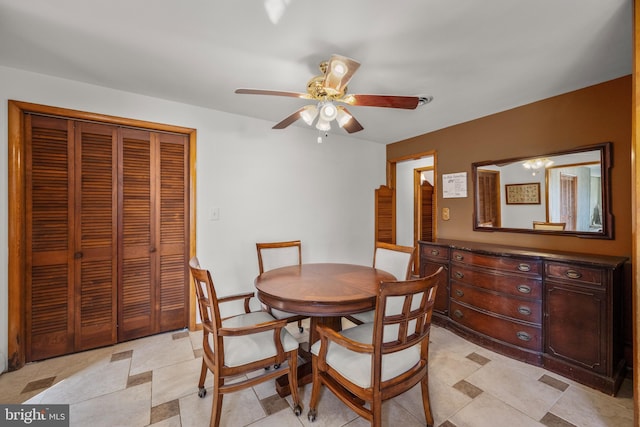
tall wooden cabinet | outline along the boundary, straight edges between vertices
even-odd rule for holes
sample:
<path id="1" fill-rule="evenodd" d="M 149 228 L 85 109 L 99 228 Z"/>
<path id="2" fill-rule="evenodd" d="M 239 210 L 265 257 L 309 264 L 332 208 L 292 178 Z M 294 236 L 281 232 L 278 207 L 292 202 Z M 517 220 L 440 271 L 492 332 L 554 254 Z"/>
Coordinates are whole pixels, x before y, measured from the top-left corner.
<path id="1" fill-rule="evenodd" d="M 25 227 L 26 241 L 25 268 L 26 360 L 31 361 L 110 344 L 155 333 L 188 326 L 188 275 L 186 267 L 189 246 L 188 221 L 189 216 L 188 141 L 185 135 L 125 128 L 118 126 L 30 114 L 25 115 L 26 154 Z"/>

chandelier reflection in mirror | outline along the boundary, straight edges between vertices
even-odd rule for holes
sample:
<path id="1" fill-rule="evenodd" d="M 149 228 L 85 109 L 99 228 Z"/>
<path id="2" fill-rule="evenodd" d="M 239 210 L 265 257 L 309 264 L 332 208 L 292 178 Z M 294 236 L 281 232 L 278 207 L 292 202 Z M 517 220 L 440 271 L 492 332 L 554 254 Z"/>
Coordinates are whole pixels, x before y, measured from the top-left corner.
<path id="1" fill-rule="evenodd" d="M 547 158 L 537 158 L 528 160 L 523 163 L 524 168 L 532 170 L 532 176 L 536 176 L 540 169 L 545 169 L 551 166 L 554 162 Z"/>

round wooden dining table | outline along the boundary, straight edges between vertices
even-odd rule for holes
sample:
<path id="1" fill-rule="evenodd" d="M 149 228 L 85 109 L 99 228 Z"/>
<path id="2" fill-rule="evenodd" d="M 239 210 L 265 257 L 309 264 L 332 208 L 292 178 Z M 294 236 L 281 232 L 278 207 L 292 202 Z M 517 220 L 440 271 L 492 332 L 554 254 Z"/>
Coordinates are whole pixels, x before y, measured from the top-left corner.
<path id="1" fill-rule="evenodd" d="M 328 326 L 336 330 L 341 330 L 341 320 L 342 316 L 374 309 L 380 281 L 397 280 L 392 274 L 369 266 L 335 263 L 312 263 L 278 268 L 263 273 L 254 280 L 258 299 L 265 304 L 279 310 L 310 317 L 309 346 L 317 340 L 316 326 L 320 324 Z M 310 363 L 299 366 L 299 385 L 309 383 Z M 277 381 L 277 392 L 282 396 L 289 393 L 286 376 Z M 310 356 L 302 349 L 301 355 L 306 358 Z"/>
<path id="2" fill-rule="evenodd" d="M 258 298 L 264 303 L 273 308 L 288 312 L 315 317 L 333 317 L 371 310 L 375 305 L 375 299 L 381 281 L 396 280 L 393 275 L 384 271 L 367 266 L 335 263 L 316 263 L 282 267 L 265 272 L 254 279 Z"/>

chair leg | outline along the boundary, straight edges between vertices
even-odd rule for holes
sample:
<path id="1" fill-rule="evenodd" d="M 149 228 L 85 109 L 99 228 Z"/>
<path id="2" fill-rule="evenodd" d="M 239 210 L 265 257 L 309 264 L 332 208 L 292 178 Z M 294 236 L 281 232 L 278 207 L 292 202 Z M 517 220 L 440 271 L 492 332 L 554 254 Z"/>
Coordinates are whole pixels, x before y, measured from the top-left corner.
<path id="1" fill-rule="evenodd" d="M 319 377 L 317 358 L 316 356 L 312 356 L 312 366 L 313 378 L 311 396 L 309 403 L 308 420 L 311 422 L 315 422 L 317 415 L 317 406 L 319 398 L 321 387 L 321 381 Z"/>
<path id="2" fill-rule="evenodd" d="M 206 390 L 204 385 L 205 383 L 206 377 L 208 370 L 208 368 L 203 358 L 201 369 L 201 372 L 198 384 L 199 391 L 198 392 L 198 396 L 202 398 L 206 395 Z"/>
<path id="3" fill-rule="evenodd" d="M 434 420 L 431 409 L 430 402 L 429 394 L 428 377 L 427 373 L 421 381 L 421 385 L 423 405 L 425 416 L 426 421 L 428 427 L 433 427 Z"/>
<path id="4" fill-rule="evenodd" d="M 222 404 L 224 395 L 220 391 L 220 385 L 217 379 L 214 379 L 213 394 L 211 414 L 210 423 L 210 427 L 218 427 L 220 424 Z"/>
<path id="5" fill-rule="evenodd" d="M 371 416 L 371 427 L 382 427 L 382 400 L 380 399 L 380 395 L 378 395 L 377 399 L 374 395 L 373 402 L 371 402 L 371 407 L 369 411 L 369 415 Z"/>
<path id="6" fill-rule="evenodd" d="M 304 329 L 302 325 L 302 321 L 300 320 L 298 320 L 297 325 L 298 323 L 298 328 L 300 333 L 303 333 L 304 331 Z"/>
<path id="7" fill-rule="evenodd" d="M 300 403 L 297 374 L 297 351 L 293 351 L 295 352 L 289 353 L 288 360 L 289 369 L 288 374 L 289 385 L 291 396 L 292 397 L 294 414 L 298 417 L 302 412 L 302 407 Z"/>

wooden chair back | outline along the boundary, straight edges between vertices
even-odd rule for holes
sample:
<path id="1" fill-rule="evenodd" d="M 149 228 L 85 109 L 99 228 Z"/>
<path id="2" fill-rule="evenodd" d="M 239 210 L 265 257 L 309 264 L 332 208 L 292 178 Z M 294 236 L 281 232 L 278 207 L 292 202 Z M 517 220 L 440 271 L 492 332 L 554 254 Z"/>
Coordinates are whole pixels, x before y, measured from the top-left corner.
<path id="1" fill-rule="evenodd" d="M 272 242 L 264 243 L 256 243 L 258 257 L 259 271 L 260 274 L 273 269 L 285 266 L 302 264 L 301 245 L 301 240 L 295 240 L 293 241 Z"/>
<path id="2" fill-rule="evenodd" d="M 373 267 L 379 269 L 386 271 L 394 275 L 397 280 L 407 280 L 411 278 L 412 274 L 412 268 L 415 255 L 415 248 L 413 247 L 399 245 L 382 242 L 376 242 L 374 252 Z"/>
<path id="3" fill-rule="evenodd" d="M 561 222 L 551 222 L 533 221 L 533 229 L 536 230 L 544 230 L 561 231 L 565 230 L 566 224 L 567 223 Z"/>

